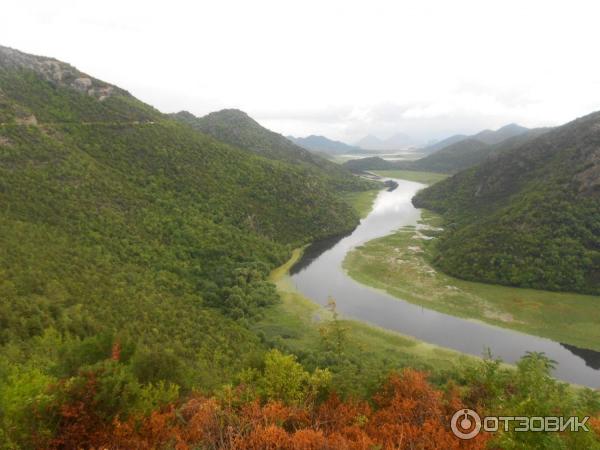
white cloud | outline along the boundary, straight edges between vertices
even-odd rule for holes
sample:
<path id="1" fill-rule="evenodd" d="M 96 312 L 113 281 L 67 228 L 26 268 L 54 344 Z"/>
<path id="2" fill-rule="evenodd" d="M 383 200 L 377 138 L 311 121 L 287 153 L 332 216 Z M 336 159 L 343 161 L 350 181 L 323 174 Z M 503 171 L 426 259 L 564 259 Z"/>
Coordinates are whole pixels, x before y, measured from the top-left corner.
<path id="1" fill-rule="evenodd" d="M 266 125 L 287 134 L 321 133 L 352 141 L 368 131 L 384 136 L 400 130 L 425 138 L 486 127 L 495 127 L 514 121 L 533 126 L 561 123 L 600 108 L 600 59 L 598 55 L 600 4 L 592 1 L 471 1 L 467 0 L 410 2 L 333 0 L 274 0 L 139 1 L 106 0 L 93 6 L 73 0 L 5 2 L 0 20 L 0 44 L 59 58 L 91 74 L 123 87 L 164 111 L 187 109 L 199 115 L 224 107 L 241 107 Z"/>

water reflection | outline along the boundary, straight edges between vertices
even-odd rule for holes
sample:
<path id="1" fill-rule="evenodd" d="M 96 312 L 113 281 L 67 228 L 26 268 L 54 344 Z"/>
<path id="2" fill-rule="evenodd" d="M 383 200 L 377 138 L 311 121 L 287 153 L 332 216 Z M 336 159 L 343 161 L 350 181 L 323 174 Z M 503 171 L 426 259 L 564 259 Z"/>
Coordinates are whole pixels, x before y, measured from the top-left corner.
<path id="1" fill-rule="evenodd" d="M 561 343 L 560 345 L 564 347 L 574 354 L 582 358 L 587 366 L 600 371 L 600 352 L 592 350 L 577 347 L 569 344 Z"/>
<path id="2" fill-rule="evenodd" d="M 564 380 L 593 387 L 600 387 L 600 353 L 497 327 L 436 312 L 395 298 L 384 292 L 367 287 L 351 279 L 342 268 L 342 261 L 349 250 L 370 240 L 386 235 L 403 226 L 416 225 L 420 212 L 412 206 L 410 199 L 424 185 L 396 179 L 399 187 L 392 191 L 383 191 L 378 195 L 372 211 L 351 234 L 330 239 L 313 244 L 308 248 L 303 257 L 291 270 L 291 279 L 299 291 L 316 302 L 325 305 L 329 296 L 334 297 L 339 311 L 346 316 L 364 321 L 409 335 L 421 340 L 460 351 L 480 356 L 489 347 L 493 355 L 511 363 L 515 362 L 528 351 L 544 352 L 559 363 L 553 375 Z"/>
<path id="3" fill-rule="evenodd" d="M 347 233 L 349 234 L 335 236 L 320 240 L 313 243 L 306 248 L 300 260 L 297 261 L 290 270 L 290 275 L 297 274 L 306 268 L 323 253 L 336 245 L 340 241 L 352 233 Z"/>

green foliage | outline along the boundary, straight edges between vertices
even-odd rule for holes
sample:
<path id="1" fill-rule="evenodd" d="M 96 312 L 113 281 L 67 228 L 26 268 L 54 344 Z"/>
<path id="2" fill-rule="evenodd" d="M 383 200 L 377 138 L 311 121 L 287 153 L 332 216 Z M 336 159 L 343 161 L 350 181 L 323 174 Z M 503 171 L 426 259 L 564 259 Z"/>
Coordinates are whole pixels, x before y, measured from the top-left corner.
<path id="1" fill-rule="evenodd" d="M 152 349 L 145 347 L 138 347 L 131 361 L 131 370 L 140 382 L 145 383 L 163 383 L 166 381 L 182 386 L 187 386 L 186 368 L 184 363 L 175 351 L 163 345 Z"/>
<path id="2" fill-rule="evenodd" d="M 119 362 L 111 360 L 105 360 L 89 367 L 84 367 L 81 371 L 80 375 L 69 380 L 66 387 L 67 392 L 82 390 L 87 389 L 87 382 L 92 375 L 96 381 L 95 404 L 95 412 L 107 421 L 119 415 L 127 417 L 128 413 L 137 409 L 137 404 L 141 394 L 141 386 L 133 374 L 126 366 Z"/>
<path id="3" fill-rule="evenodd" d="M 250 381 L 258 387 L 258 392 L 262 398 L 270 400 L 278 400 L 290 405 L 306 404 L 308 402 L 313 402 L 327 391 L 331 384 L 332 378 L 329 370 L 316 368 L 312 373 L 308 372 L 296 359 L 294 355 L 284 354 L 277 350 L 271 350 L 265 354 L 263 373 L 256 373 L 250 378 L 246 377 L 246 381 Z"/>
<path id="4" fill-rule="evenodd" d="M 180 397 L 180 390 L 178 385 L 161 380 L 156 383 L 149 383 L 141 386 L 136 404 L 136 409 L 143 414 L 147 415 L 167 405 L 175 403 Z"/>
<path id="5" fill-rule="evenodd" d="M 587 390 L 583 390 L 576 394 L 566 383 L 559 382 L 550 375 L 555 363 L 542 353 L 528 353 L 518 362 L 516 371 L 501 367 L 499 360 L 488 359 L 481 365 L 469 371 L 467 379 L 469 390 L 469 401 L 487 415 L 518 417 L 572 417 L 596 416 L 600 411 L 600 393 Z M 593 432 L 566 432 L 562 433 L 546 432 L 515 432 L 513 423 L 509 432 L 500 431 L 495 435 L 493 445 L 503 449 L 568 449 L 575 448 L 598 449 L 600 445 Z"/>
<path id="6" fill-rule="evenodd" d="M 266 354 L 264 374 L 262 381 L 262 390 L 266 398 L 277 399 L 289 404 L 297 403 L 301 401 L 305 394 L 304 386 L 307 381 L 308 374 L 292 355 L 284 355 L 276 350 L 274 350 Z"/>
<path id="7" fill-rule="evenodd" d="M 3 373 L 0 382 L 0 431 L 0 448 L 5 449 L 20 448 L 20 444 L 29 442 L 33 434 L 50 436 L 52 431 L 49 427 L 41 425 L 38 416 L 31 414 L 34 409 L 44 410 L 53 400 L 53 396 L 48 391 L 48 386 L 57 381 L 39 368 L 14 365 L 0 359 L 0 364 L 6 364 L 7 372 Z"/>
<path id="8" fill-rule="evenodd" d="M 0 90 L 3 94 L 0 98 L 0 123 L 9 122 L 27 117 L 33 114 L 39 122 L 63 123 L 67 122 L 80 123 L 110 122 L 115 123 L 119 122 L 148 121 L 159 119 L 162 115 L 156 110 L 148 105 L 144 104 L 122 90 L 115 88 L 116 92 L 105 100 L 101 101 L 92 96 L 84 95 L 74 90 L 62 87 L 47 81 L 31 70 L 3 70 L 0 66 Z"/>
<path id="9" fill-rule="evenodd" d="M 336 304 L 334 298 L 328 297 L 327 308 L 331 313 L 332 319 L 322 326 L 319 329 L 325 349 L 334 353 L 339 360 L 343 359 L 345 350 L 348 344 L 348 338 L 349 328 L 340 321 L 336 308 Z"/>

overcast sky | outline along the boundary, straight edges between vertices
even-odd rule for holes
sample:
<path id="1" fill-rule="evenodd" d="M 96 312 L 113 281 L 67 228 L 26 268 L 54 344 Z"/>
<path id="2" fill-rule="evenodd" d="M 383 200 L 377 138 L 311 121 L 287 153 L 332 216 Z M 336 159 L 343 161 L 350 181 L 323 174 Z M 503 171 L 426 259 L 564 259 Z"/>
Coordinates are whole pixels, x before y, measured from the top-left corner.
<path id="1" fill-rule="evenodd" d="M 475 132 L 485 127 L 496 128 L 512 121 L 528 126 L 557 125 L 600 108 L 600 1 L 511 1 L 433 1 L 321 0 L 117 1 L 87 2 L 66 0 L 38 1 L 3 1 L 0 19 L 0 44 L 66 61 L 93 76 L 115 84 L 167 113 L 185 109 L 199 115 L 227 107 L 241 108 L 267 127 L 288 135 L 322 134 L 351 142 L 370 132 L 382 138 L 401 131 L 420 139 L 440 138 L 458 132 Z"/>

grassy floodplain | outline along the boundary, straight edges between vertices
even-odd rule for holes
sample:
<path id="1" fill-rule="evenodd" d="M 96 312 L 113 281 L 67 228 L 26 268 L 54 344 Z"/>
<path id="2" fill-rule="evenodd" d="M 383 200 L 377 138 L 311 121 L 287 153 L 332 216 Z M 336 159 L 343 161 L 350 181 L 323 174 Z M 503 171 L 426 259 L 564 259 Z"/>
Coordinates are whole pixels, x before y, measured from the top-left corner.
<path id="1" fill-rule="evenodd" d="M 380 191 L 381 190 L 372 190 L 352 192 L 345 192 L 341 195 L 345 201 L 352 205 L 359 215 L 361 219 L 366 217 L 371 210 L 374 201 Z"/>
<path id="2" fill-rule="evenodd" d="M 378 171 L 371 171 L 380 176 L 385 177 L 402 179 L 421 183 L 429 185 L 433 184 L 442 180 L 448 177 L 450 175 L 439 173 L 431 172 L 427 172 L 407 170 L 382 170 Z"/>
<path id="3" fill-rule="evenodd" d="M 347 355 L 351 360 L 360 361 L 362 376 L 366 387 L 379 380 L 390 370 L 405 367 L 412 367 L 430 372 L 434 380 L 438 377 L 442 379 L 462 373 L 464 369 L 475 364 L 480 359 L 426 343 L 410 337 L 361 322 L 342 319 L 341 324 L 347 331 L 348 338 Z M 321 329 L 332 320 L 332 312 L 305 297 L 295 289 L 288 274 L 289 270 L 302 254 L 302 249 L 295 249 L 289 262 L 271 272 L 270 281 L 276 285 L 282 301 L 278 304 L 269 307 L 261 320 L 254 325 L 255 329 L 264 336 L 267 341 L 296 354 L 303 354 L 322 351 L 323 345 Z"/>
<path id="4" fill-rule="evenodd" d="M 440 216 L 424 210 L 418 227 L 405 227 L 390 235 L 369 242 L 351 251 L 345 258 L 344 267 L 351 277 L 364 284 L 385 290 L 392 295 L 407 301 L 435 310 L 460 317 L 476 319 L 494 325 L 517 330 L 585 348 L 600 350 L 600 297 L 595 296 L 509 287 L 461 280 L 437 271 L 431 263 L 435 250 L 435 235 L 442 222 Z"/>

